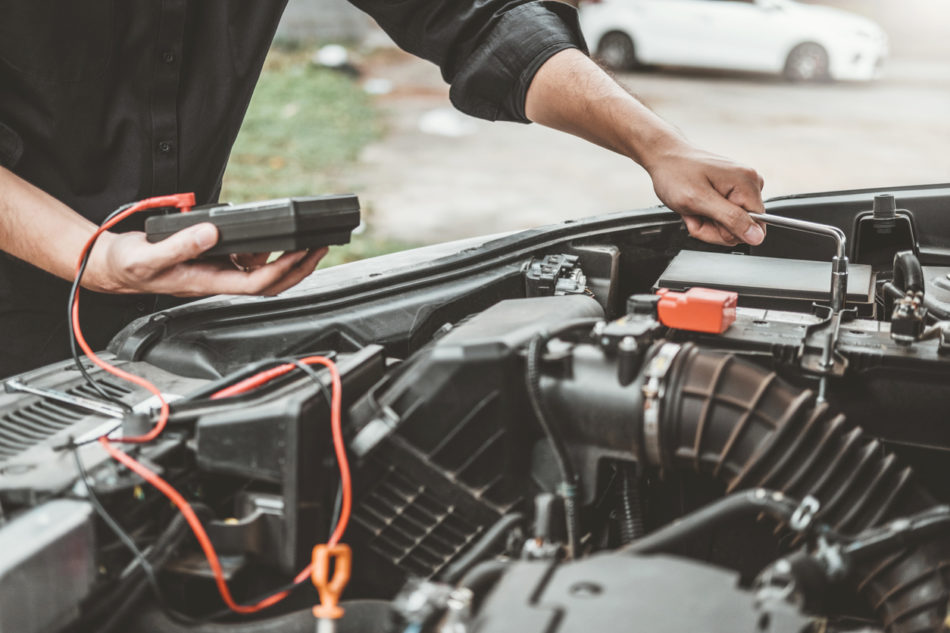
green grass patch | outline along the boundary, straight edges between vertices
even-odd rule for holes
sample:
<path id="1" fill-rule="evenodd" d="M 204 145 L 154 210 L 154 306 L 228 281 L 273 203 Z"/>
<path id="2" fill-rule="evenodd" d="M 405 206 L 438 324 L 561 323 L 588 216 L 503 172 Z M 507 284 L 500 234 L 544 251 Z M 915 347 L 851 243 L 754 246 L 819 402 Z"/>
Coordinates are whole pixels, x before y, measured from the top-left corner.
<path id="1" fill-rule="evenodd" d="M 379 137 L 383 131 L 380 118 L 370 99 L 351 77 L 316 66 L 310 61 L 313 51 L 308 49 L 290 50 L 275 48 L 270 53 L 231 155 L 223 186 L 222 199 L 237 202 L 266 198 L 329 193 L 339 193 L 340 177 L 365 145 Z"/>
<path id="2" fill-rule="evenodd" d="M 315 49 L 311 47 L 294 48 L 274 47 L 269 54 L 243 124 L 233 149 L 224 178 L 221 200 L 235 203 L 273 198 L 346 192 L 345 173 L 354 164 L 362 148 L 382 135 L 383 129 L 381 118 L 371 99 L 354 79 L 341 73 L 322 68 L 310 62 Z M 354 236 L 350 246 L 333 248 L 322 267 L 404 249 L 412 246 L 367 233 Z M 363 209 L 364 221 L 372 210 Z"/>

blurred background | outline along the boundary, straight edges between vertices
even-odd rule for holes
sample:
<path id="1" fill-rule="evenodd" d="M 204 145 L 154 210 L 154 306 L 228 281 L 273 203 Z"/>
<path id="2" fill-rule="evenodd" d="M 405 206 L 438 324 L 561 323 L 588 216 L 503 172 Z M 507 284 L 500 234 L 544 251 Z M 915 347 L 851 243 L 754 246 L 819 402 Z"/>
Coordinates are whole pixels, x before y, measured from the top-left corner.
<path id="1" fill-rule="evenodd" d="M 239 201 L 283 196 L 351 191 L 360 194 L 366 227 L 350 246 L 333 251 L 330 264 L 439 241 L 526 228 L 568 219 L 659 204 L 646 173 L 627 159 L 543 127 L 479 121 L 452 111 L 438 68 L 399 51 L 372 21 L 342 0 L 291 0 L 229 164 L 222 200 Z M 634 31 L 644 14 L 636 14 L 629 26 L 632 4 L 655 5 L 653 20 L 667 19 L 662 28 L 651 28 L 657 43 L 635 35 L 637 56 L 657 55 L 649 64 L 617 64 L 616 78 L 699 146 L 754 167 L 766 178 L 765 196 L 858 188 L 950 182 L 950 0 L 829 0 L 789 4 L 789 0 L 605 0 L 580 6 L 591 50 L 597 50 L 605 32 Z M 825 57 L 807 49 L 794 63 L 783 54 L 776 70 L 739 71 L 730 68 L 768 57 L 764 42 L 746 42 L 746 34 L 762 30 L 724 12 L 729 10 L 791 24 L 785 29 L 818 29 L 817 37 L 827 38 Z M 667 60 L 661 45 L 689 32 L 691 11 L 695 11 L 699 33 L 721 35 L 693 59 Z M 873 58 L 866 77 L 801 81 L 800 70 L 842 75 L 848 63 L 857 68 L 880 48 L 875 27 L 886 33 L 880 69 Z M 848 11 L 850 16 L 820 13 L 820 5 Z M 849 37 L 860 38 L 862 53 L 851 53 Z M 656 12 L 679 4 L 671 19 Z M 819 5 L 818 12 L 802 13 L 803 5 Z"/>

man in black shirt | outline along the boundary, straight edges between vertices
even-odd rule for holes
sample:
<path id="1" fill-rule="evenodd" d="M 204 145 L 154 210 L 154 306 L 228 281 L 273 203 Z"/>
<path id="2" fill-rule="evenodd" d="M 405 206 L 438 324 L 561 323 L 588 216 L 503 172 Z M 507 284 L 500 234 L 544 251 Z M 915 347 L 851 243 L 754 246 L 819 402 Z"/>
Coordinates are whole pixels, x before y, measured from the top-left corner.
<path id="1" fill-rule="evenodd" d="M 195 192 L 199 204 L 217 200 L 222 175 L 286 0 L 122 0 L 0 0 L 0 377 L 68 356 L 65 296 L 82 245 L 107 214 L 123 203 L 166 193 Z M 692 236 L 719 243 L 760 242 L 764 234 L 747 212 L 762 212 L 761 179 L 754 171 L 694 148 L 675 130 L 635 100 L 589 60 L 573 9 L 563 3 L 525 0 L 351 0 L 374 17 L 402 48 L 437 63 L 451 86 L 450 99 L 461 110 L 483 119 L 541 123 L 574 134 L 630 157 L 649 171 L 660 199 L 682 214 Z M 275 295 L 311 274 L 324 251 L 285 254 L 275 262 L 246 269 L 194 259 L 218 240 L 213 225 L 199 225 L 157 244 L 148 244 L 135 224 L 104 234 L 93 250 L 83 282 L 84 331 L 94 348 L 102 348 L 123 324 L 160 306 L 155 296 L 200 296 L 223 293 Z"/>

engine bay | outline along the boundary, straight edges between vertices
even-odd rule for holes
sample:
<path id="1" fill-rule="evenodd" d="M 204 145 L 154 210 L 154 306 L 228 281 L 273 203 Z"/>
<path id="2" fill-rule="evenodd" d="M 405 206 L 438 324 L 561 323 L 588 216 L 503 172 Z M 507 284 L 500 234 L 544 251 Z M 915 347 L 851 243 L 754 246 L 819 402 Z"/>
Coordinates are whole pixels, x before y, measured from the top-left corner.
<path id="1" fill-rule="evenodd" d="M 0 633 L 79 631 L 311 631 L 327 587 L 316 583 L 315 545 L 325 543 L 348 578 L 337 616 L 324 609 L 319 621 L 338 631 L 479 632 L 681 631 L 692 626 L 714 631 L 874 630 L 913 633 L 945 629 L 950 588 L 950 488 L 946 485 L 950 378 L 950 186 L 792 196 L 767 203 L 767 240 L 759 247 L 716 248 L 690 239 L 676 216 L 662 208 L 608 215 L 465 244 L 433 247 L 318 272 L 303 288 L 274 299 L 214 298 L 143 317 L 118 334 L 103 357 L 157 386 L 169 403 L 165 429 L 150 442 L 115 444 L 186 498 L 207 539 L 205 544 L 166 493 L 95 440 L 147 435 L 159 416 L 153 394 L 88 365 L 96 389 L 67 361 L 8 379 L 0 399 Z M 248 613 L 226 608 L 218 576 L 239 605 L 265 605 Z M 206 549 L 217 551 L 217 572 Z"/>

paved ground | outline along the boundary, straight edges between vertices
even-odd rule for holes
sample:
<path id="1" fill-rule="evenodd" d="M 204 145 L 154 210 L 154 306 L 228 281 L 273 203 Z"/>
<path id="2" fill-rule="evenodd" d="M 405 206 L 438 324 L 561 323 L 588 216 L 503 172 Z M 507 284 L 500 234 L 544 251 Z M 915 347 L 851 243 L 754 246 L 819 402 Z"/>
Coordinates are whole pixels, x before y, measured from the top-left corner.
<path id="1" fill-rule="evenodd" d="M 371 75 L 394 79 L 394 91 L 380 98 L 390 130 L 383 141 L 368 147 L 352 177 L 352 187 L 360 192 L 375 231 L 406 240 L 429 242 L 527 227 L 569 218 L 657 204 L 648 176 L 632 162 L 567 136 L 533 125 L 495 124 L 439 113 L 433 123 L 431 111 L 448 106 L 447 91 L 434 67 L 394 51 L 377 58 L 370 68 Z M 766 196 L 861 187 L 950 182 L 950 61 L 893 61 L 885 79 L 872 84 L 790 85 L 776 79 L 681 71 L 636 73 L 620 77 L 645 103 L 678 126 L 697 144 L 755 167 L 766 177 Z M 462 136 L 445 136 L 421 131 L 419 122 L 429 112 L 429 124 L 452 128 Z"/>

